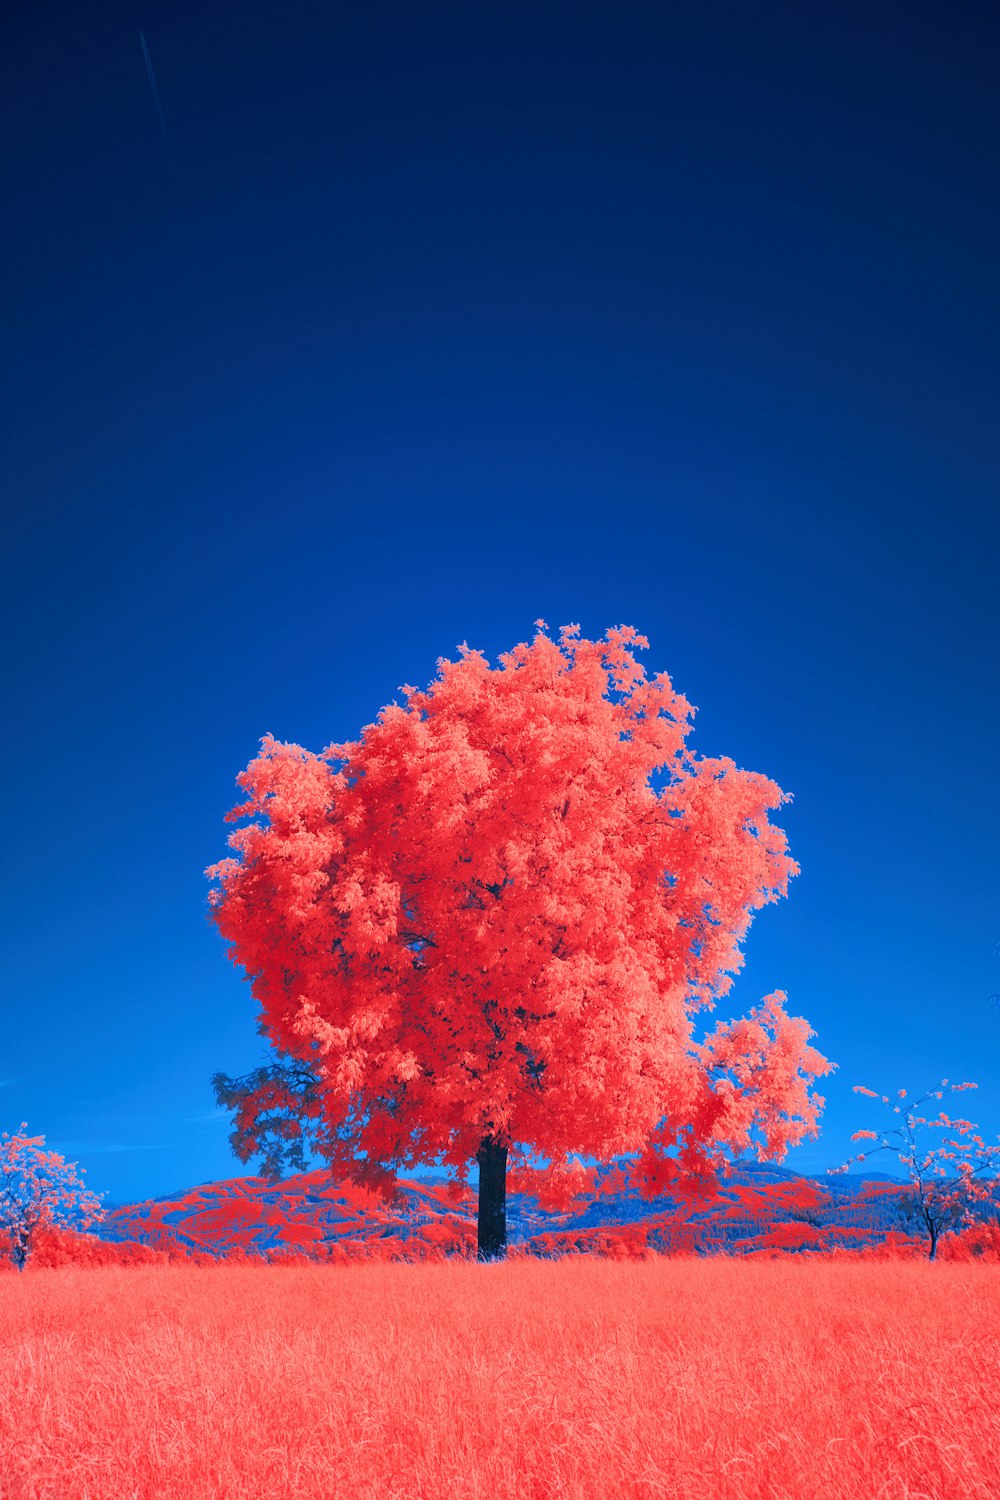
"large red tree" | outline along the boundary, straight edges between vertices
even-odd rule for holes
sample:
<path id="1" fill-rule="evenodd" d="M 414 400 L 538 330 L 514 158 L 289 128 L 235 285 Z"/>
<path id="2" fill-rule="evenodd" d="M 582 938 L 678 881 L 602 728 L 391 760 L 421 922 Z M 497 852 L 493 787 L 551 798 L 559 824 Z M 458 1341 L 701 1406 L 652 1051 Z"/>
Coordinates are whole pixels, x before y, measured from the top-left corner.
<path id="1" fill-rule="evenodd" d="M 530 1191 L 547 1207 L 565 1205 L 597 1180 L 576 1158 L 630 1157 L 627 1177 L 648 1195 L 713 1175 L 730 1150 L 775 1159 L 815 1129 L 822 1101 L 809 1087 L 830 1065 L 810 1045 L 808 1024 L 785 1013 L 782 993 L 770 994 L 747 1019 L 720 1025 L 698 1042 L 693 1018 L 729 990 L 753 911 L 784 894 L 796 867 L 769 816 L 786 798 L 773 782 L 726 759 L 696 758 L 685 745 L 693 710 L 663 673 L 649 679 L 633 653 L 648 642 L 625 626 L 593 642 L 566 626 L 556 642 L 539 621 L 537 634 L 491 666 L 465 645 L 424 692 L 407 687 L 356 740 L 315 753 L 268 738 L 239 781 L 248 799 L 228 817 L 252 820 L 230 836 L 234 856 L 212 867 L 214 917 L 260 1003 L 260 1030 L 290 1065 L 259 1070 L 250 1088 L 219 1093 L 238 1105 L 236 1140 L 246 1158 L 269 1124 L 293 1136 L 309 1122 L 335 1174 L 390 1191 L 399 1167 L 442 1161 L 461 1185 L 473 1160 L 479 1164 L 479 1247 L 484 1259 L 505 1253 L 507 1187 Z"/>

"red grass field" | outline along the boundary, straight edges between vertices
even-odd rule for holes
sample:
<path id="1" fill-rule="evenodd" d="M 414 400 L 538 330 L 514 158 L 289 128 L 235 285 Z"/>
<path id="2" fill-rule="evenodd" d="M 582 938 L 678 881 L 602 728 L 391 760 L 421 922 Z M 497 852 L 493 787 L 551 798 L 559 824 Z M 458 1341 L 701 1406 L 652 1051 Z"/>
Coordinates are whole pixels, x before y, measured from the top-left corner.
<path id="1" fill-rule="evenodd" d="M 661 1258 L 628 1263 L 575 1257 L 562 1260 L 332 1267 L 228 1265 L 39 1270 L 3 1278 L 0 1313 L 0 1495 L 5 1500 L 203 1500 L 283 1500 L 289 1496 L 363 1500 L 668 1497 L 679 1500 L 996 1500 L 1000 1493 L 1000 1270 L 994 1265 Z"/>

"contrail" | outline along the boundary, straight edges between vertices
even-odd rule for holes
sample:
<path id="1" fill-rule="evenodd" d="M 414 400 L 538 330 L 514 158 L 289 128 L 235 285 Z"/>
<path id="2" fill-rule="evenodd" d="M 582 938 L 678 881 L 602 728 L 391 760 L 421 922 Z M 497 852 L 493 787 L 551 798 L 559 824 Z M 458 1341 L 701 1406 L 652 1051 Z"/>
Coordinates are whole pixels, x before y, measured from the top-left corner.
<path id="1" fill-rule="evenodd" d="M 140 31 L 140 39 L 151 90 L 159 121 L 165 149 L 170 166 L 173 171 L 173 164 L 168 135 L 158 89 L 149 51 L 144 35 Z"/>

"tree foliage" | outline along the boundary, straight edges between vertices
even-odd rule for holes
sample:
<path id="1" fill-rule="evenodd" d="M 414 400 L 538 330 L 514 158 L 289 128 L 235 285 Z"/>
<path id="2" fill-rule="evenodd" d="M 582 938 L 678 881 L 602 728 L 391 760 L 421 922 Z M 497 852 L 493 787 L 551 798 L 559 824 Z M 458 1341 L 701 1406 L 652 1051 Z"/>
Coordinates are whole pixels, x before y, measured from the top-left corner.
<path id="1" fill-rule="evenodd" d="M 822 1101 L 809 1087 L 831 1065 L 811 1047 L 808 1023 L 787 1015 L 782 992 L 769 995 L 747 1016 L 695 1038 L 695 1017 L 726 994 L 742 962 L 740 946 L 756 909 L 783 896 L 796 867 L 770 814 L 787 798 L 773 782 L 724 758 L 698 758 L 685 745 L 693 710 L 663 673 L 649 679 L 633 653 L 649 643 L 625 626 L 591 642 L 566 626 L 556 642 L 540 621 L 537 635 L 491 665 L 466 645 L 424 692 L 410 687 L 353 741 L 317 753 L 267 737 L 239 781 L 246 798 L 228 818 L 249 821 L 230 836 L 232 856 L 211 868 L 213 916 L 260 1004 L 260 1028 L 281 1060 L 241 1081 L 215 1076 L 217 1098 L 238 1108 L 234 1143 L 244 1160 L 268 1140 L 272 1167 L 293 1156 L 306 1133 L 340 1176 L 391 1191 L 399 1168 L 441 1161 L 459 1187 L 486 1142 L 509 1152 L 510 1185 L 559 1208 L 596 1182 L 577 1159 L 632 1155 L 632 1178 L 647 1195 L 716 1171 L 730 1150 L 777 1160 L 815 1128 Z"/>
<path id="2" fill-rule="evenodd" d="M 26 1123 L 22 1123 L 17 1134 L 0 1136 L 0 1230 L 8 1235 L 11 1261 L 22 1271 L 31 1254 L 37 1232 L 44 1227 L 83 1228 L 103 1217 L 99 1197 L 86 1188 L 81 1175 L 84 1170 L 66 1162 L 57 1152 L 44 1149 L 44 1136 L 28 1137 Z"/>
<path id="3" fill-rule="evenodd" d="M 853 1165 L 884 1149 L 894 1153 L 908 1174 L 909 1185 L 897 1204 L 901 1219 L 927 1237 L 929 1259 L 935 1259 L 941 1235 L 977 1224 L 977 1209 L 992 1200 L 996 1191 L 995 1175 L 1000 1162 L 1000 1146 L 987 1146 L 974 1123 L 963 1118 L 953 1119 L 942 1110 L 934 1119 L 918 1113 L 930 1099 L 943 1100 L 945 1090 L 954 1093 L 977 1088 L 975 1083 L 950 1084 L 946 1078 L 939 1087 L 906 1104 L 907 1090 L 898 1090 L 895 1102 L 863 1086 L 855 1086 L 854 1092 L 879 1101 L 897 1115 L 899 1123 L 882 1131 L 860 1130 L 850 1139 L 879 1142 L 833 1171 L 844 1173 Z"/>
<path id="4" fill-rule="evenodd" d="M 321 1149 L 324 1138 L 319 1074 L 300 1060 L 276 1050 L 274 1060 L 237 1079 L 220 1072 L 213 1075 L 211 1082 L 218 1106 L 235 1111 L 234 1128 L 229 1138 L 234 1154 L 245 1163 L 258 1156 L 263 1175 L 275 1180 L 288 1171 L 306 1172 L 309 1146 Z"/>

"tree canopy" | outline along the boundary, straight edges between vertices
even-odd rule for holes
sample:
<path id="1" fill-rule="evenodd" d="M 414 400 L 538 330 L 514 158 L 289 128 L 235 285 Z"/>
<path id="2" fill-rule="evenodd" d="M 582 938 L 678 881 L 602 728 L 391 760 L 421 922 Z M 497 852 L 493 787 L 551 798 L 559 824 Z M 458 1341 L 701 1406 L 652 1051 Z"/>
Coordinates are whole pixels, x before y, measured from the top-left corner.
<path id="1" fill-rule="evenodd" d="M 568 625 L 555 641 L 539 621 L 536 636 L 490 664 L 464 645 L 425 691 L 408 686 L 356 739 L 315 752 L 268 737 L 238 781 L 247 797 L 233 812 L 232 856 L 211 868 L 214 917 L 260 1006 L 260 1031 L 298 1073 L 290 1089 L 278 1069 L 262 1071 L 237 1104 L 244 1145 L 285 1107 L 285 1135 L 313 1124 L 318 1146 L 339 1175 L 390 1190 L 400 1168 L 441 1161 L 460 1184 L 486 1141 L 503 1148 L 512 1184 L 558 1207 L 596 1181 L 577 1159 L 632 1156 L 634 1178 L 649 1195 L 716 1169 L 728 1150 L 777 1159 L 816 1127 L 822 1101 L 809 1086 L 831 1066 L 812 1046 L 807 1022 L 787 1015 L 781 991 L 767 996 L 749 1015 L 696 1038 L 695 1018 L 726 994 L 743 961 L 740 946 L 755 911 L 784 895 L 796 867 L 770 814 L 787 799 L 774 782 L 725 758 L 699 758 L 686 746 L 693 710 L 663 672 L 649 679 L 634 653 L 649 643 L 627 626 L 592 642 Z"/>
<path id="2" fill-rule="evenodd" d="M 103 1217 L 99 1196 L 87 1189 L 80 1174 L 86 1170 L 66 1162 L 58 1152 L 46 1149 L 43 1136 L 29 1137 L 26 1123 L 22 1123 L 17 1133 L 0 1135 L 0 1231 L 5 1232 L 9 1240 L 10 1257 L 19 1270 L 23 1270 L 30 1257 L 36 1233 L 44 1226 L 84 1228 Z"/>
<path id="3" fill-rule="evenodd" d="M 895 1101 L 864 1086 L 856 1085 L 853 1091 L 890 1107 L 898 1122 L 878 1132 L 866 1129 L 853 1133 L 852 1141 L 877 1141 L 832 1172 L 847 1172 L 851 1166 L 883 1150 L 893 1152 L 907 1172 L 908 1188 L 898 1201 L 899 1216 L 907 1223 L 915 1224 L 927 1235 L 930 1259 L 935 1259 L 941 1234 L 974 1226 L 984 1205 L 996 1206 L 997 1172 L 1000 1165 L 1000 1145 L 988 1147 L 972 1121 L 951 1117 L 942 1109 L 935 1118 L 919 1113 L 930 1099 L 943 1100 L 945 1091 L 956 1093 L 978 1088 L 974 1082 L 951 1083 L 945 1078 L 938 1087 L 910 1100 L 905 1089 L 898 1090 Z"/>

